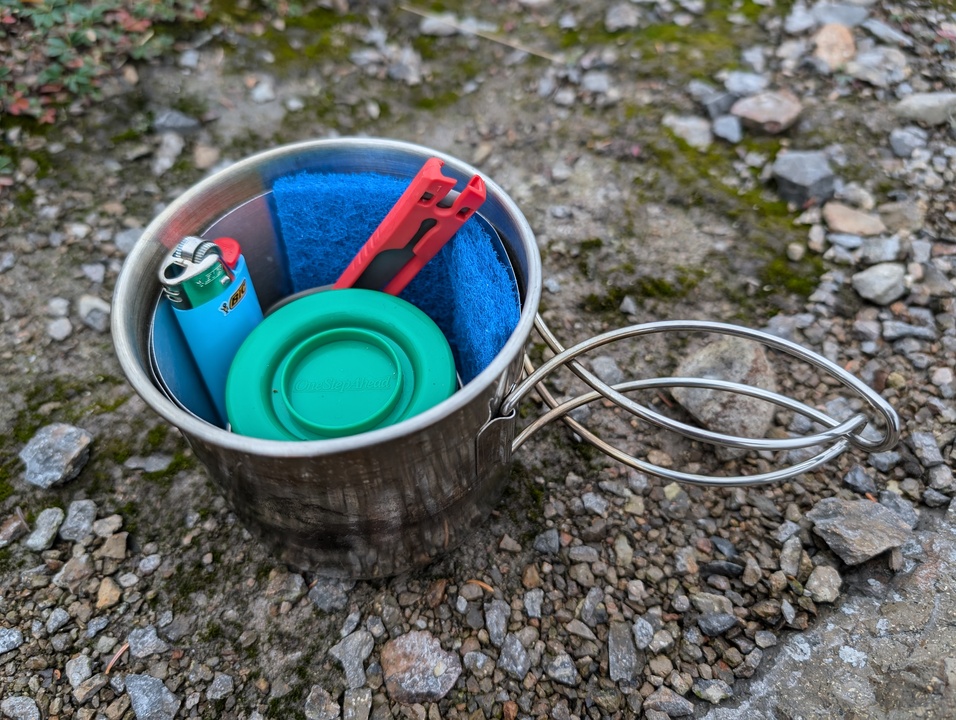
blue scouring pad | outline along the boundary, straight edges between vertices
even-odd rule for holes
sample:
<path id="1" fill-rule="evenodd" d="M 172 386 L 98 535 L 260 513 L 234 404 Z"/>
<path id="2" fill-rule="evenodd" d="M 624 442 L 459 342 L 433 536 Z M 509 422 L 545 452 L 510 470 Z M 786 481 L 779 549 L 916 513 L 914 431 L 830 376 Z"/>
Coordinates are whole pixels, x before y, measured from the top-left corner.
<path id="1" fill-rule="evenodd" d="M 334 283 L 407 187 L 410 180 L 372 173 L 302 173 L 278 179 L 273 186 L 272 199 L 294 293 Z M 521 307 L 511 271 L 503 265 L 494 247 L 499 241 L 472 217 L 399 295 L 421 309 L 441 328 L 451 346 L 462 381 L 467 383 L 491 363 L 517 325 Z"/>

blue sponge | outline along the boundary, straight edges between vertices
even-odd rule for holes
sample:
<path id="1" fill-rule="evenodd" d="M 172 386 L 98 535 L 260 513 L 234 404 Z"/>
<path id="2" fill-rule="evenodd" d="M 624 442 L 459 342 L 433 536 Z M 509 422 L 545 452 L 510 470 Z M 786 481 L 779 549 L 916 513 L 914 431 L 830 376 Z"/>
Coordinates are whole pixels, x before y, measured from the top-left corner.
<path id="1" fill-rule="evenodd" d="M 272 200 L 294 293 L 335 282 L 406 188 L 411 180 L 373 173 L 335 173 L 325 174 L 305 172 L 277 179 L 273 186 Z M 512 273 L 503 264 L 494 248 L 497 240 L 490 237 L 487 230 L 473 218 L 464 224 L 442 250 L 427 264 L 399 296 L 424 311 L 443 331 L 453 352 L 461 379 L 466 384 L 491 363 L 517 325 L 521 306 Z"/>

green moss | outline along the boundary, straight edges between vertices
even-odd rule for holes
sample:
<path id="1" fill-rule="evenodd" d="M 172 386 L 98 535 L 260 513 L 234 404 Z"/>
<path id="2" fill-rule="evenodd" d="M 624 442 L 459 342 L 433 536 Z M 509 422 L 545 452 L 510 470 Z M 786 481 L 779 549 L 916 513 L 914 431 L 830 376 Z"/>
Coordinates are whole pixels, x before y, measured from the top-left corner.
<path id="1" fill-rule="evenodd" d="M 118 465 L 123 465 L 133 454 L 128 441 L 124 438 L 110 435 L 97 440 L 96 447 L 96 452 L 98 456 L 107 458 Z"/>
<path id="2" fill-rule="evenodd" d="M 206 114 L 209 108 L 208 100 L 203 97 L 192 95 L 181 95 L 176 98 L 173 104 L 174 109 L 188 116 L 195 118 L 199 118 Z"/>
<path id="3" fill-rule="evenodd" d="M 720 3 L 684 28 L 673 23 L 655 24 L 640 28 L 608 32 L 600 22 L 567 30 L 545 30 L 559 47 L 565 50 L 574 50 L 594 46 L 617 46 L 623 51 L 640 55 L 639 74 L 643 77 L 683 79 L 689 77 L 710 78 L 719 70 L 739 67 L 739 48 L 746 45 L 748 37 L 757 37 L 753 26 L 733 25 L 728 19 L 729 3 Z M 751 20 L 765 10 L 750 0 L 746 0 L 734 11 Z"/>
<path id="4" fill-rule="evenodd" d="M 195 468 L 197 463 L 191 455 L 187 455 L 184 450 L 179 450 L 175 452 L 172 460 L 167 468 L 163 470 L 154 472 L 143 472 L 143 478 L 164 488 L 170 487 L 174 479 L 181 471 L 188 470 Z"/>
<path id="5" fill-rule="evenodd" d="M 39 410 L 49 402 L 62 402 L 51 399 L 59 396 L 60 392 L 47 394 L 46 390 L 52 386 L 39 385 L 27 393 L 25 407 L 18 415 L 13 427 L 12 438 L 17 442 L 21 444 L 28 442 L 45 421 L 45 417 Z M 46 401 L 47 397 L 52 398 Z"/>
<path id="6" fill-rule="evenodd" d="M 209 622 L 202 632 L 198 633 L 197 638 L 202 642 L 212 642 L 223 638 L 225 634 L 221 625 L 215 622 Z"/>
<path id="7" fill-rule="evenodd" d="M 609 285 L 603 295 L 592 293 L 585 298 L 583 308 L 589 312 L 601 314 L 613 313 L 615 321 L 622 301 L 629 296 L 639 303 L 648 299 L 674 299 L 688 296 L 707 274 L 705 269 L 678 268 L 676 275 L 670 278 L 651 276 L 643 276 L 626 285 Z"/>
<path id="8" fill-rule="evenodd" d="M 628 102 L 622 103 L 623 115 L 624 118 L 629 121 L 649 115 L 653 110 L 652 106 Z"/>
<path id="9" fill-rule="evenodd" d="M 446 90 L 435 92 L 433 88 L 429 87 L 420 87 L 416 90 L 413 102 L 416 107 L 423 110 L 435 110 L 448 107 L 457 102 L 461 98 L 459 90 Z"/>
<path id="10" fill-rule="evenodd" d="M 257 567 L 255 577 L 257 583 L 265 583 L 269 578 L 270 574 L 275 568 L 274 566 L 268 563 L 263 563 Z"/>
<path id="11" fill-rule="evenodd" d="M 412 41 L 412 45 L 424 61 L 429 61 L 439 59 L 441 55 L 440 51 L 437 46 L 438 37 L 423 35 L 418 35 Z"/>
<path id="12" fill-rule="evenodd" d="M 143 137 L 143 133 L 136 128 L 130 128 L 110 137 L 111 143 L 116 144 L 127 142 L 137 141 Z"/>
<path id="13" fill-rule="evenodd" d="M 15 198 L 16 203 L 22 207 L 32 205 L 33 201 L 36 196 L 36 191 L 31 188 L 25 187 L 18 191 Z"/>
<path id="14" fill-rule="evenodd" d="M 770 260 L 765 267 L 761 278 L 770 293 L 782 289 L 790 293 L 806 297 L 813 292 L 819 283 L 819 279 L 824 271 L 823 262 L 819 256 L 808 255 L 798 262 L 792 261 L 785 257 L 776 257 Z"/>
<path id="15" fill-rule="evenodd" d="M 16 559 L 13 555 L 10 547 L 3 548 L 0 548 L 0 574 L 5 574 L 14 571 L 18 569 L 22 561 Z"/>
<path id="16" fill-rule="evenodd" d="M 647 143 L 645 150 L 650 172 L 658 174 L 657 185 L 665 188 L 666 201 L 689 207 L 703 207 L 717 215 L 734 221 L 740 233 L 747 241 L 746 251 L 758 265 L 757 273 L 767 289 L 755 299 L 765 298 L 783 291 L 805 297 L 815 288 L 823 271 L 823 263 L 818 257 L 809 257 L 799 263 L 793 263 L 784 257 L 788 242 L 802 240 L 803 236 L 793 225 L 792 213 L 786 203 L 757 181 L 751 189 L 742 189 L 722 184 L 721 178 L 739 176 L 733 164 L 738 158 L 736 149 L 716 143 L 704 151 L 695 150 L 678 138 L 666 137 Z M 779 150 L 779 138 L 754 137 L 746 139 L 743 149 L 748 152 L 758 152 L 770 158 Z M 668 286 L 648 283 L 633 293 L 636 299 L 642 292 L 666 298 Z M 605 308 L 618 297 L 598 299 L 597 306 Z M 747 306 L 752 306 L 754 299 L 739 295 L 738 299 Z M 650 184 L 642 177 L 634 181 L 642 190 Z M 728 296 L 733 293 L 733 288 L 727 288 Z"/>
<path id="17" fill-rule="evenodd" d="M 247 661 L 254 661 L 260 656 L 258 643 L 254 642 L 241 649 L 242 653 Z M 250 676 L 250 679 L 254 680 L 255 679 Z"/>
<path id="18" fill-rule="evenodd" d="M 359 22 L 367 25 L 367 20 L 358 15 L 340 14 L 328 9 L 315 8 L 306 13 L 292 17 L 285 17 L 285 29 L 279 30 L 270 25 L 259 41 L 265 43 L 275 58 L 274 65 L 280 71 L 302 66 L 302 60 L 324 61 L 347 61 L 353 42 L 342 26 Z M 289 42 L 290 38 L 298 39 L 295 46 Z"/>
<path id="19" fill-rule="evenodd" d="M 12 481 L 14 470 L 19 464 L 20 460 L 13 458 L 9 459 L 0 466 L 0 505 L 13 495 L 15 490 Z"/>
<path id="20" fill-rule="evenodd" d="M 218 720 L 223 717 L 223 714 L 225 710 L 226 703 L 226 699 L 219 699 L 208 703 L 203 715 L 203 720 Z"/>
<path id="21" fill-rule="evenodd" d="M 159 423 L 152 428 L 146 435 L 145 441 L 146 443 L 146 451 L 149 453 L 154 452 L 160 449 L 168 436 L 169 430 L 169 426 L 164 423 Z"/>
<path id="22" fill-rule="evenodd" d="M 268 707 L 268 717 L 273 718 L 281 718 L 291 720 L 306 720 L 306 716 L 298 705 L 304 701 L 305 696 L 304 689 L 298 692 L 292 693 L 281 698 L 277 698 L 270 700 Z"/>
<path id="23" fill-rule="evenodd" d="M 578 247 L 579 251 L 577 264 L 582 275 L 586 277 L 592 277 L 594 273 L 594 266 L 593 257 L 594 253 L 603 247 L 603 241 L 599 238 L 592 238 L 581 241 Z"/>
<path id="24" fill-rule="evenodd" d="M 291 692 L 281 698 L 276 698 L 269 702 L 269 717 L 280 718 L 294 720 L 305 719 L 302 708 L 310 687 L 318 682 L 321 684 L 322 678 L 316 676 L 314 669 L 314 661 L 319 653 L 318 644 L 312 644 L 304 651 L 301 659 L 292 670 L 293 677 L 288 678 Z M 330 687 L 326 683 L 324 687 Z"/>
<path id="25" fill-rule="evenodd" d="M 27 442 L 42 425 L 58 420 L 73 422 L 89 413 L 99 414 L 105 411 L 103 406 L 94 401 L 90 404 L 86 399 L 96 385 L 103 384 L 113 385 L 119 383 L 119 379 L 111 376 L 99 375 L 86 382 L 78 379 L 56 376 L 35 384 L 24 393 L 24 408 L 18 415 L 13 427 L 12 438 L 21 444 Z"/>
<path id="26" fill-rule="evenodd" d="M 180 612 L 190 605 L 190 596 L 197 592 L 204 592 L 209 588 L 219 584 L 217 572 L 212 570 L 197 560 L 188 565 L 181 563 L 177 565 L 175 574 L 167 581 L 170 599 L 175 611 Z M 218 624 L 210 623 L 216 627 L 212 630 L 208 624 L 203 633 L 221 634 L 222 628 Z"/>
<path id="27" fill-rule="evenodd" d="M 122 516 L 124 529 L 131 534 L 135 534 L 139 525 L 138 521 L 139 515 L 139 507 L 134 501 L 130 501 L 120 506 L 115 508 L 115 513 Z"/>
<path id="28" fill-rule="evenodd" d="M 664 278 L 656 277 L 641 277 L 632 289 L 638 298 L 674 298 L 682 296 L 686 294 L 686 289 L 678 286 Z"/>
<path id="29" fill-rule="evenodd" d="M 590 443 L 585 441 L 574 442 L 571 446 L 575 454 L 589 465 L 597 461 L 603 462 L 607 460 L 607 456 L 599 449 Z"/>

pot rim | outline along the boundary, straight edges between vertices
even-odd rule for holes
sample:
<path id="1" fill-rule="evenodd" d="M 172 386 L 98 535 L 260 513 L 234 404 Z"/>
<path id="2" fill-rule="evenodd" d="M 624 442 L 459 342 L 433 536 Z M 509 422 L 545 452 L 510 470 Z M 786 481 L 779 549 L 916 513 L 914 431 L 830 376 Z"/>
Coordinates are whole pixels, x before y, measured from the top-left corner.
<path id="1" fill-rule="evenodd" d="M 351 452 L 412 436 L 454 414 L 475 400 L 504 375 L 512 361 L 524 351 L 533 326 L 541 296 L 541 261 L 534 234 L 526 218 L 503 188 L 475 168 L 453 156 L 410 142 L 381 138 L 346 138 L 305 141 L 279 146 L 245 158 L 193 185 L 150 222 L 124 262 L 113 293 L 111 320 L 111 329 L 115 353 L 129 384 L 154 411 L 185 434 L 228 450 L 269 457 L 296 458 Z M 501 238 L 506 245 L 518 243 L 527 257 L 524 297 L 518 324 L 492 362 L 470 382 L 443 402 L 411 418 L 384 428 L 343 438 L 295 442 L 259 439 L 232 433 L 202 420 L 180 408 L 155 386 L 140 358 L 135 320 L 127 311 L 127 298 L 141 287 L 144 277 L 137 269 L 146 263 L 149 241 L 178 215 L 187 210 L 194 198 L 225 180 L 258 170 L 276 160 L 308 151 L 327 150 L 370 150 L 439 158 L 452 170 L 467 177 L 480 173 L 486 184 L 488 198 L 498 201 L 517 228 L 517 238 Z M 498 409 L 489 407 L 489 421 Z"/>

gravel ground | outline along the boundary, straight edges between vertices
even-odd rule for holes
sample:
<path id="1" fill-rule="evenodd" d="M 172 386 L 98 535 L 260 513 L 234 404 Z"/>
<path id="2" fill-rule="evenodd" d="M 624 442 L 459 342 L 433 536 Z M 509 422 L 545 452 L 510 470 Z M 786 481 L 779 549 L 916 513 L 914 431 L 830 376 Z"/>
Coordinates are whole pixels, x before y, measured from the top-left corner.
<path id="1" fill-rule="evenodd" d="M 956 508 L 953 504 L 956 206 L 949 191 L 956 171 L 956 18 L 947 4 L 652 1 L 588 4 L 549 0 L 496 3 L 434 16 L 344 1 L 297 19 L 238 10 L 217 17 L 161 64 L 125 68 L 100 103 L 63 126 L 40 130 L 5 123 L 4 138 L 18 170 L 0 189 L 0 278 L 3 450 L 0 480 L 0 713 L 9 718 L 470 718 L 852 718 L 956 717 Z M 421 570 L 379 581 L 341 581 L 282 567 L 240 524 L 181 438 L 131 392 L 114 357 L 109 332 L 110 295 L 124 259 L 151 218 L 204 175 L 256 151 L 289 141 L 354 134 L 414 140 L 472 162 L 513 196 L 535 230 L 544 263 L 543 316 L 566 345 L 628 322 L 696 317 L 740 323 L 798 341 L 858 375 L 899 411 L 904 435 L 895 450 L 869 454 L 853 450 L 815 471 L 771 486 L 717 489 L 671 483 L 619 466 L 560 427 L 548 427 L 520 450 L 506 494 L 488 520 L 460 546 Z M 739 457 L 690 443 L 599 405 L 575 415 L 609 440 L 658 465 L 697 472 L 754 474 L 804 458 L 800 451 Z M 587 362 L 606 381 L 671 373 L 683 359 L 713 356 L 698 338 L 660 338 L 603 349 Z M 766 362 L 735 345 L 725 350 L 753 375 L 841 420 L 860 408 L 825 377 L 773 355 Z M 788 412 L 710 411 L 678 393 L 643 398 L 661 413 L 693 412 L 701 424 L 780 437 L 808 432 L 810 423 Z M 556 376 L 550 387 L 561 399 L 577 392 L 571 379 Z"/>

